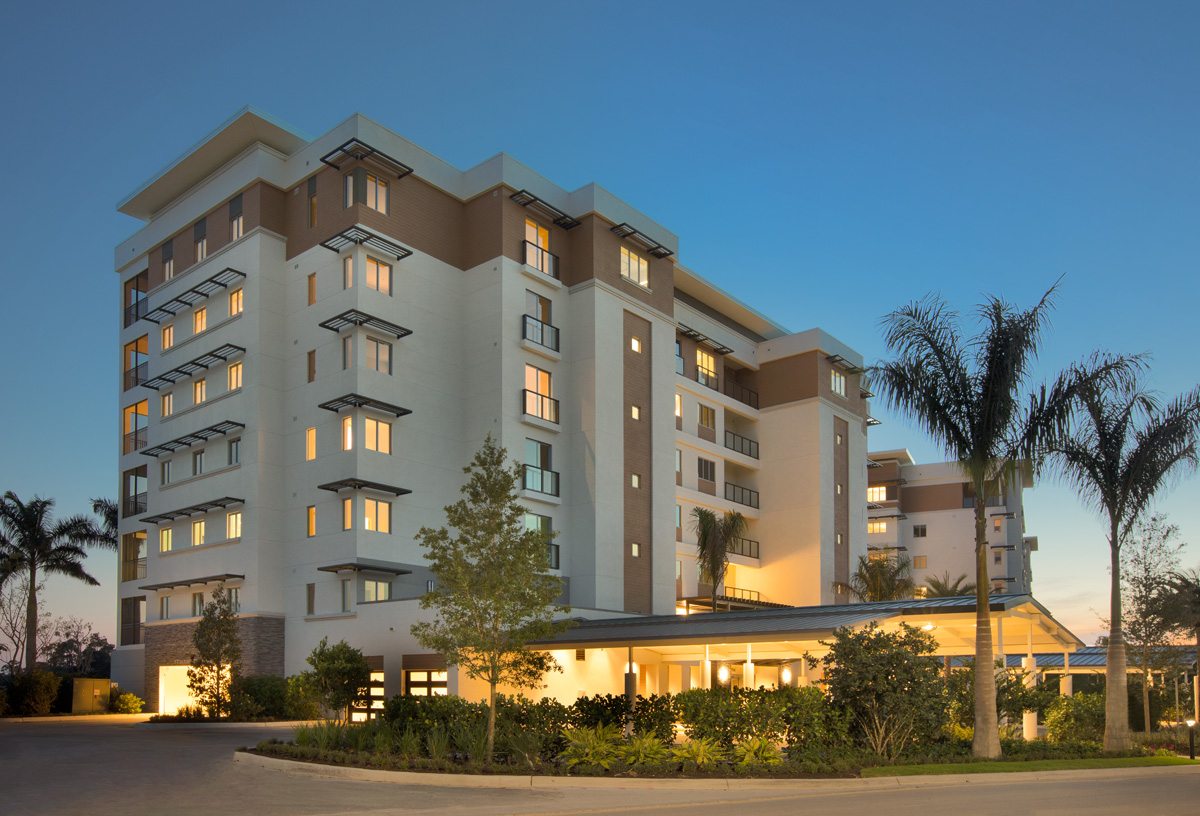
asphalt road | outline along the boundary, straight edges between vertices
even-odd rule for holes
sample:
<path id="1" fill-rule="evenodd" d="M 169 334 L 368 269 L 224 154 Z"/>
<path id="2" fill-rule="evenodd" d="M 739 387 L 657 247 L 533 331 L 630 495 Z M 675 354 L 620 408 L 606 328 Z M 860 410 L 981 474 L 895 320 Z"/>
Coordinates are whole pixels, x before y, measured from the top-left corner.
<path id="1" fill-rule="evenodd" d="M 730 791 L 685 789 L 658 781 L 653 787 L 528 789 L 498 789 L 362 782 L 297 775 L 232 762 L 233 749 L 271 736 L 288 737 L 288 729 L 247 727 L 156 727 L 102 718 L 74 718 L 55 722 L 0 722 L 0 814 L 173 814 L 375 814 L 466 813 L 484 816 L 569 816 L 589 814 L 624 816 L 668 816 L 700 812 L 722 816 L 772 816 L 818 809 L 822 816 L 878 814 L 930 816 L 943 813 L 1061 816 L 1065 814 L 1170 814 L 1174 816 L 1200 813 L 1200 771 L 1195 768 L 1075 772 L 1034 779 L 1022 774 L 927 778 L 917 787 L 864 788 L 854 780 L 815 791 L 772 785 Z"/>

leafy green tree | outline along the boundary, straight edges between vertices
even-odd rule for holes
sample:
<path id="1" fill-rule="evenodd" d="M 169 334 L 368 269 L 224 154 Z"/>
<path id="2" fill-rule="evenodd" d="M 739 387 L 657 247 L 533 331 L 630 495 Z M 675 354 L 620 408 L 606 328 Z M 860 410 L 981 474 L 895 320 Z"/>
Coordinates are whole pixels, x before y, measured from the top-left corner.
<path id="1" fill-rule="evenodd" d="M 946 698 L 940 663 L 935 656 L 936 642 L 930 634 L 902 623 L 897 632 L 887 632 L 873 623 L 860 630 L 839 627 L 830 643 L 822 642 L 831 651 L 822 659 L 830 702 L 848 713 L 858 732 L 878 755 L 894 760 L 912 742 L 934 739 L 945 726 Z"/>
<path id="2" fill-rule="evenodd" d="M 82 562 L 86 554 L 84 547 L 89 546 L 112 549 L 112 545 L 99 535 L 91 519 L 79 515 L 55 521 L 51 514 L 55 500 L 35 497 L 27 503 L 22 502 L 14 492 L 8 490 L 0 501 L 0 586 L 12 575 L 23 573 L 28 577 L 28 592 L 26 602 L 25 671 L 35 668 L 38 651 L 39 600 L 40 575 L 62 575 L 79 580 L 97 587 L 100 583 L 83 568 Z"/>
<path id="3" fill-rule="evenodd" d="M 195 652 L 191 655 L 190 666 L 187 672 L 189 689 L 200 706 L 213 718 L 219 718 L 228 712 L 231 686 L 240 675 L 241 643 L 231 599 L 222 584 L 212 592 L 212 600 L 205 604 L 193 634 L 193 645 Z"/>
<path id="4" fill-rule="evenodd" d="M 369 664 L 359 649 L 352 647 L 343 640 L 332 646 L 328 645 L 327 638 L 323 638 L 307 659 L 312 670 L 304 675 L 307 685 L 317 696 L 326 710 L 334 712 L 338 721 L 349 720 L 351 706 L 366 702 L 368 698 L 370 678 Z"/>
<path id="5" fill-rule="evenodd" d="M 728 552 L 736 541 L 744 536 L 748 525 L 746 519 L 738 512 L 725 511 L 723 517 L 718 517 L 712 510 L 698 506 L 693 509 L 692 527 L 697 536 L 697 556 L 700 575 L 711 583 L 712 611 L 717 611 L 718 588 L 723 585 L 728 565 Z"/>
<path id="6" fill-rule="evenodd" d="M 1091 369 L 1075 368 L 1059 376 L 1052 385 L 1028 393 L 1026 389 L 1052 306 L 1053 288 L 1031 310 L 1021 310 L 999 298 L 990 296 L 976 311 L 980 332 L 970 339 L 962 335 L 959 314 L 936 296 L 908 304 L 882 319 L 886 343 L 896 358 L 871 368 L 872 383 L 887 406 L 920 425 L 959 464 L 973 488 L 975 520 L 976 590 L 976 666 L 989 666 L 994 656 L 988 605 L 989 569 L 986 509 L 989 501 L 999 496 L 1026 463 L 1038 463 L 1039 452 L 1065 429 L 1081 383 L 1125 366 L 1125 360 L 1101 361 Z M 976 713 L 973 754 L 994 759 L 1000 755 L 995 683 L 991 671 L 981 671 L 975 685 Z"/>
<path id="7" fill-rule="evenodd" d="M 53 635 L 47 639 L 43 651 L 48 669 L 65 674 L 95 677 L 109 677 L 111 657 L 114 647 L 106 638 L 92 630 L 90 623 L 74 616 L 55 620 Z"/>
<path id="8" fill-rule="evenodd" d="M 890 601 L 914 597 L 915 587 L 911 558 L 902 553 L 882 557 L 872 558 L 865 556 L 859 556 L 856 568 L 848 583 L 834 582 L 835 591 L 848 595 L 853 599 L 860 602 L 871 602 Z"/>
<path id="9" fill-rule="evenodd" d="M 1145 388 L 1138 377 L 1107 377 L 1088 382 L 1080 390 L 1081 411 L 1072 433 L 1049 447 L 1052 463 L 1076 490 L 1083 502 L 1107 520 L 1110 552 L 1110 607 L 1106 670 L 1107 686 L 1104 749 L 1125 751 L 1131 747 L 1127 690 L 1127 660 L 1122 609 L 1121 548 L 1135 522 L 1143 515 L 1155 497 L 1178 478 L 1195 470 L 1197 463 L 1196 435 L 1200 426 L 1200 387 L 1163 404 Z"/>
<path id="10" fill-rule="evenodd" d="M 967 574 L 962 574 L 952 581 L 947 570 L 942 577 L 931 575 L 926 577 L 927 590 L 925 597 L 930 598 L 942 598 L 975 595 L 976 587 L 973 582 L 962 583 L 968 579 Z"/>
<path id="11" fill-rule="evenodd" d="M 1002 660 L 993 662 L 995 682 L 997 690 L 997 711 L 999 716 L 1007 720 L 1010 729 L 1019 731 L 1023 713 L 1029 710 L 1041 714 L 1059 697 L 1056 685 L 1044 682 L 1036 685 L 1027 685 L 1027 672 L 1021 668 L 1008 668 Z M 974 719 L 974 681 L 975 675 L 973 661 L 969 660 L 965 664 L 968 670 L 950 674 L 948 684 L 951 720 L 957 725 L 964 727 L 972 726 Z"/>
<path id="12" fill-rule="evenodd" d="M 553 621 L 554 614 L 567 614 L 570 608 L 554 604 L 562 589 L 561 579 L 550 574 L 547 535 L 526 525 L 525 509 L 519 502 L 517 490 L 523 466 L 506 467 L 507 450 L 496 445 L 490 435 L 464 471 L 468 478 L 461 491 L 464 498 L 445 508 L 448 523 L 458 534 L 454 535 L 445 527 L 434 529 L 422 527 L 416 538 L 425 550 L 435 587 L 421 598 L 421 608 L 436 610 L 436 619 L 413 624 L 411 631 L 423 647 L 441 653 L 449 666 L 459 666 L 468 677 L 489 683 L 486 763 L 494 755 L 497 687 L 501 682 L 521 688 L 541 688 L 545 672 L 562 669 L 547 652 L 526 650 L 527 642 L 550 639 L 570 626 L 570 621 Z"/>
<path id="13" fill-rule="evenodd" d="M 1200 669 L 1200 569 L 1193 568 L 1176 572 L 1169 580 L 1169 589 L 1172 594 L 1171 609 L 1171 617 L 1178 630 L 1195 639 L 1196 643 L 1193 659 L 1196 666 Z M 1193 716 L 1200 714 L 1200 700 L 1196 700 Z"/>

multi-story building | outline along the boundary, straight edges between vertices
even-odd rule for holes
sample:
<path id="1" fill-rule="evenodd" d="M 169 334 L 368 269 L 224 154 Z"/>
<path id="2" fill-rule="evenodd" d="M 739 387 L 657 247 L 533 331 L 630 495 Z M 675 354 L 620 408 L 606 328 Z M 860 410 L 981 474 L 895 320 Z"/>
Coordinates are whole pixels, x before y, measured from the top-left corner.
<path id="1" fill-rule="evenodd" d="M 550 559 L 576 615 L 605 617 L 696 611 L 712 603 L 696 572 L 692 507 L 740 511 L 750 520 L 718 602 L 736 608 L 827 603 L 868 539 L 855 497 L 866 491 L 866 395 L 859 387 L 861 356 L 819 329 L 793 334 L 675 262 L 677 236 L 595 184 L 567 192 L 504 154 L 462 172 L 358 114 L 315 140 L 246 108 L 122 201 L 118 209 L 146 223 L 115 250 L 119 283 L 121 557 L 114 679 L 146 696 L 153 710 L 183 703 L 191 633 L 203 602 L 218 583 L 230 588 L 238 608 L 247 673 L 295 673 L 321 637 L 348 640 L 372 657 L 379 692 L 455 690 L 457 679 L 408 634 L 431 578 L 414 537 L 421 526 L 440 526 L 463 481 L 462 468 L 489 433 L 525 464 L 523 491 L 528 524 L 557 530 Z"/>
<path id="2" fill-rule="evenodd" d="M 868 486 L 868 548 L 872 554 L 904 553 L 912 560 L 919 596 L 926 588 L 928 577 L 956 579 L 963 574 L 969 583 L 976 581 L 974 488 L 956 463 L 916 464 L 906 449 L 869 453 Z M 1037 550 L 1037 536 L 1026 536 L 1023 491 L 1034 486 L 1030 470 L 1019 467 L 1010 482 L 1005 482 L 998 494 L 989 498 L 986 506 L 990 592 L 1006 594 L 1031 594 L 1031 553 Z"/>

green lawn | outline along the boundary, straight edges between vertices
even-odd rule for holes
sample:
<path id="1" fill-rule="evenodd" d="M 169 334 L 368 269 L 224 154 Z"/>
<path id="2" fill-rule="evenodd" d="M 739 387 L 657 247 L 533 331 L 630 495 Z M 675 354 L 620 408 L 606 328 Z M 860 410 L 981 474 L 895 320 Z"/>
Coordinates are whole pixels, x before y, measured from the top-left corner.
<path id="1" fill-rule="evenodd" d="M 893 776 L 981 773 L 1001 773 L 1134 767 L 1149 767 L 1198 764 L 1184 757 L 1126 757 L 1122 758 L 1102 758 L 964 763 L 951 763 L 864 768 L 861 773 L 863 778 Z"/>

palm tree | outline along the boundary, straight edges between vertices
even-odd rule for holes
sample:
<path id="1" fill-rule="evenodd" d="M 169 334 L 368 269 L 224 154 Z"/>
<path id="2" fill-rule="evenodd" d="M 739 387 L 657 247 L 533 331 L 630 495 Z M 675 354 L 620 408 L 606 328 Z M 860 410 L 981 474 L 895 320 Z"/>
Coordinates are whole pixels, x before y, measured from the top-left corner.
<path id="1" fill-rule="evenodd" d="M 107 549 L 117 550 L 119 543 L 118 527 L 119 523 L 119 513 L 117 504 L 114 500 L 105 498 L 92 498 L 92 509 L 94 514 L 99 517 L 100 525 L 97 532 L 102 538 L 101 546 Z"/>
<path id="2" fill-rule="evenodd" d="M 962 583 L 968 579 L 968 575 L 962 574 L 952 581 L 949 576 L 949 572 L 945 571 L 941 578 L 931 575 L 926 577 L 927 588 L 925 597 L 932 598 L 942 598 L 972 595 L 976 593 L 976 585 L 972 582 Z"/>
<path id="3" fill-rule="evenodd" d="M 914 597 L 915 587 L 911 559 L 902 553 L 892 557 L 869 558 L 865 556 L 859 556 L 857 567 L 847 583 L 834 582 L 834 592 L 850 595 L 853 599 L 862 602 L 891 601 Z"/>
<path id="4" fill-rule="evenodd" d="M 1082 380 L 1127 367 L 1125 359 L 1099 360 L 1091 372 L 1077 366 L 1059 376 L 1053 384 L 1026 395 L 1024 391 L 1046 327 L 1056 286 L 1051 288 L 1033 308 L 1023 311 L 996 297 L 990 297 L 976 310 L 981 329 L 975 337 L 963 338 L 959 327 L 960 315 L 935 295 L 907 305 L 882 319 L 886 343 L 897 357 L 872 368 L 872 381 L 887 406 L 923 427 L 961 467 L 974 489 L 976 570 L 975 723 L 973 754 L 994 759 L 1000 755 L 995 678 L 989 669 L 994 661 L 988 598 L 987 503 L 1016 478 L 1019 469 L 1037 461 L 1038 451 L 1066 429 L 1076 390 Z"/>
<path id="5" fill-rule="evenodd" d="M 22 502 L 14 492 L 8 490 L 0 501 L 0 547 L 4 555 L 4 577 L 20 572 L 25 572 L 30 580 L 26 612 L 26 672 L 36 668 L 39 574 L 59 574 L 78 579 L 90 585 L 99 585 L 98 581 L 84 570 L 82 561 L 86 554 L 84 546 L 112 547 L 98 532 L 92 519 L 79 515 L 55 521 L 51 516 L 54 500 L 35 497 L 27 503 Z"/>
<path id="6" fill-rule="evenodd" d="M 1173 616 L 1180 629 L 1185 630 L 1196 638 L 1195 661 L 1200 671 L 1200 569 L 1190 569 L 1175 573 L 1169 580 L 1169 589 L 1174 594 Z M 1195 710 L 1200 711 L 1200 698 L 1194 701 Z"/>
<path id="7" fill-rule="evenodd" d="M 1070 434 L 1049 449 L 1055 467 L 1078 492 L 1083 502 L 1107 520 L 1111 579 L 1110 602 L 1110 633 L 1107 649 L 1105 750 L 1127 750 L 1131 744 L 1128 714 L 1126 649 L 1123 635 L 1120 548 L 1132 528 L 1159 492 L 1197 466 L 1197 434 L 1200 429 L 1200 387 L 1164 405 L 1136 378 L 1108 378 L 1090 384 L 1080 392 L 1080 419 Z"/>
<path id="8" fill-rule="evenodd" d="M 712 510 L 698 506 L 694 508 L 692 525 L 697 537 L 697 553 L 700 575 L 711 580 L 712 608 L 717 611 L 718 587 L 724 582 L 728 561 L 728 552 L 733 543 L 744 536 L 747 526 L 747 522 L 744 516 L 737 512 L 726 511 L 722 517 L 718 517 Z"/>

